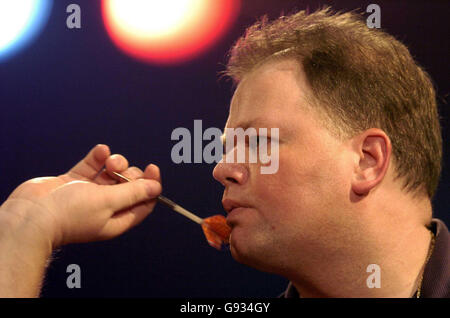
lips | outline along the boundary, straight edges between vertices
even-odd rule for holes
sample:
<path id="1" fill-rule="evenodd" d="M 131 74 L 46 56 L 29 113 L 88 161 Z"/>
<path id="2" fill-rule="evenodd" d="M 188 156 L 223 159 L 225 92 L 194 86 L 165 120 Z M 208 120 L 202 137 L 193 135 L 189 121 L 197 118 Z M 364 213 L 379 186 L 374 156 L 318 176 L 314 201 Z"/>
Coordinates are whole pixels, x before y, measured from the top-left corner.
<path id="1" fill-rule="evenodd" d="M 227 213 L 226 221 L 228 226 L 229 226 L 233 229 L 238 223 L 240 218 L 241 212 L 252 208 L 249 205 L 243 201 L 232 199 L 228 197 L 227 198 L 223 198 L 222 203 L 222 204 L 224 208 Z"/>
<path id="2" fill-rule="evenodd" d="M 249 207 L 245 204 L 238 202 L 240 201 L 233 200 L 229 198 L 225 198 L 222 200 L 222 204 L 227 214 L 231 213 L 234 209 L 241 208 L 246 208 Z"/>

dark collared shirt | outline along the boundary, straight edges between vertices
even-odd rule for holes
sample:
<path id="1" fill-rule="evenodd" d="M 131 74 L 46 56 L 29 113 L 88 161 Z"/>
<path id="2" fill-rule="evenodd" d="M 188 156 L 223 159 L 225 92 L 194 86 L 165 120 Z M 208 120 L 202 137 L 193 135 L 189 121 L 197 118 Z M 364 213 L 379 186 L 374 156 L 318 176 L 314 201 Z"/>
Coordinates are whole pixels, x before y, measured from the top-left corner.
<path id="1" fill-rule="evenodd" d="M 435 235 L 435 245 L 432 253 L 424 271 L 421 292 L 421 298 L 450 298 L 450 234 L 448 229 L 442 221 L 438 219 L 432 219 L 430 229 Z M 280 296 L 283 298 L 298 298 L 299 294 L 293 284 L 290 282 L 285 292 Z"/>

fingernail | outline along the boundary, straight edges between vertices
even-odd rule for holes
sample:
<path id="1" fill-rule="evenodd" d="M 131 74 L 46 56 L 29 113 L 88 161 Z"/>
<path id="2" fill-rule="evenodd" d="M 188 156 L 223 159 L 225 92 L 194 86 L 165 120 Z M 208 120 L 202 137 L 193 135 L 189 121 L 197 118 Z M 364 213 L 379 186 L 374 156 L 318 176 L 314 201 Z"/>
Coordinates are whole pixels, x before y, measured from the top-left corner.
<path id="1" fill-rule="evenodd" d="M 120 159 L 118 155 L 116 154 L 114 154 L 110 156 L 111 160 L 115 162 L 119 162 Z"/>

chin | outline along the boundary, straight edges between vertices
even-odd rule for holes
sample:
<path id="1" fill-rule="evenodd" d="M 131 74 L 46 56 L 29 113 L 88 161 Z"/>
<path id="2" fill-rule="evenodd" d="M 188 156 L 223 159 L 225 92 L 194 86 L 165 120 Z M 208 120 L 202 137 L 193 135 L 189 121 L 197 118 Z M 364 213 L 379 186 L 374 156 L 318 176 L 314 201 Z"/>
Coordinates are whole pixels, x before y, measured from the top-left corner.
<path id="1" fill-rule="evenodd" d="M 245 265 L 256 269 L 261 271 L 273 273 L 275 272 L 273 267 L 270 263 L 271 257 L 269 256 L 268 249 L 259 244 L 255 240 L 247 239 L 242 235 L 238 235 L 233 232 L 230 238 L 230 249 L 232 257 L 238 262 Z"/>

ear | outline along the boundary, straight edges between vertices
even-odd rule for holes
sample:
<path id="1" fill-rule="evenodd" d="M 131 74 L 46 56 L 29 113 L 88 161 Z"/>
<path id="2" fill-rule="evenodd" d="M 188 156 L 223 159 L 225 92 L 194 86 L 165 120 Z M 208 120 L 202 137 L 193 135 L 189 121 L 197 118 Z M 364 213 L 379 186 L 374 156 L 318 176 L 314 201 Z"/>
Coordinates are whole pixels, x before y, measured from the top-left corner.
<path id="1" fill-rule="evenodd" d="M 355 167 L 351 186 L 353 191 L 358 195 L 366 195 L 382 181 L 386 174 L 389 166 L 392 149 L 391 141 L 385 132 L 376 128 L 372 128 L 365 131 L 361 134 L 353 138 L 352 142 L 354 151 L 355 151 L 357 160 Z"/>

